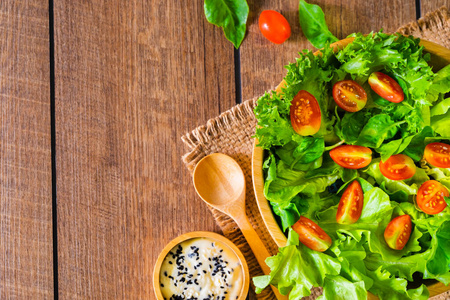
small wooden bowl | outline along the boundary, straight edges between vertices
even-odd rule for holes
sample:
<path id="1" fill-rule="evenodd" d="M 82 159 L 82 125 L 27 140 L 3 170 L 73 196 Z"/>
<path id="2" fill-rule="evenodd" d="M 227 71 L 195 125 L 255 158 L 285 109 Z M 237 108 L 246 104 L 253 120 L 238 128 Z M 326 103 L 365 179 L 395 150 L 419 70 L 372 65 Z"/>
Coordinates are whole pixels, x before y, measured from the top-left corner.
<path id="1" fill-rule="evenodd" d="M 256 146 L 259 140 L 255 139 L 252 157 L 252 172 L 253 186 L 258 206 L 264 223 L 268 231 L 278 247 L 283 247 L 287 244 L 287 239 L 276 221 L 269 203 L 264 195 L 264 179 L 262 167 L 264 160 L 264 150 L 261 148 Z M 425 52 L 431 53 L 431 58 L 429 63 L 435 71 L 440 69 L 450 64 L 450 50 L 437 44 L 422 39 L 419 43 L 425 47 Z M 430 297 L 438 295 L 449 290 L 450 290 L 450 286 L 446 286 L 439 282 L 438 282 L 427 286 L 430 293 Z M 354 38 L 349 38 L 338 41 L 330 46 L 336 51 L 342 49 L 354 40 Z M 284 79 L 275 89 L 276 93 L 281 93 L 281 89 L 285 84 Z M 375 300 L 379 299 L 378 297 L 369 292 L 368 293 L 368 300 Z M 319 55 L 321 51 L 317 51 L 313 55 Z"/>
<path id="2" fill-rule="evenodd" d="M 154 268 L 153 277 L 153 285 L 156 296 L 158 300 L 164 300 L 160 287 L 160 277 L 161 267 L 165 258 L 172 249 L 179 244 L 185 241 L 196 238 L 207 238 L 211 240 L 219 242 L 231 249 L 238 259 L 242 267 L 243 281 L 243 285 L 240 292 L 238 300 L 242 300 L 246 299 L 248 292 L 250 280 L 250 277 L 247 263 L 243 255 L 236 245 L 226 238 L 219 234 L 212 232 L 200 231 L 196 231 L 183 234 L 174 239 L 166 245 L 160 254 L 157 260 Z"/>

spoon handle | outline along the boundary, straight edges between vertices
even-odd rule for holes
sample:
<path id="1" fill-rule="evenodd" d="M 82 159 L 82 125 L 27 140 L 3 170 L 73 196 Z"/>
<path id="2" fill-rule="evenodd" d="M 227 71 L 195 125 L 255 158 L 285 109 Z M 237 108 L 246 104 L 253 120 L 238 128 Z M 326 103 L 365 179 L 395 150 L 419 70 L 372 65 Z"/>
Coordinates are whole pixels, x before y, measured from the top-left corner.
<path id="1" fill-rule="evenodd" d="M 251 248 L 253 253 L 257 260 L 265 275 L 267 275 L 270 273 L 270 269 L 265 262 L 266 258 L 271 256 L 265 246 L 256 232 L 253 228 L 246 215 L 242 214 L 234 218 L 234 219 L 240 228 L 244 236 Z M 281 295 L 275 287 L 271 285 L 272 290 L 274 293 L 277 299 L 282 300 L 287 300 L 288 296 Z"/>

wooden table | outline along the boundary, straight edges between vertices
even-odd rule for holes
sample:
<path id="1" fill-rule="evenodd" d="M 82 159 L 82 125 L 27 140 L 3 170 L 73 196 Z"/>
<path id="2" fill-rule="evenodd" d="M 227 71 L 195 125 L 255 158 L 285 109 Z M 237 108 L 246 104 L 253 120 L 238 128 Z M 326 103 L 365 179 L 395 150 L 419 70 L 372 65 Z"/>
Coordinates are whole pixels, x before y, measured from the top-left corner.
<path id="1" fill-rule="evenodd" d="M 220 231 L 208 210 L 195 193 L 190 176 L 179 157 L 187 150 L 180 140 L 182 135 L 245 99 L 258 95 L 277 84 L 285 74 L 284 65 L 295 58 L 299 50 L 311 47 L 301 32 L 298 20 L 298 1 L 249 1 L 250 11 L 246 38 L 238 51 L 224 37 L 222 30 L 206 22 L 203 11 L 203 1 L 83 0 L 2 0 L 0 4 L 0 97 L 1 101 L 0 180 L 0 299 L 50 299 L 58 296 L 62 299 L 154 299 L 151 281 L 154 262 L 165 244 L 182 233 L 197 230 Z M 443 0 L 310 0 L 323 8 L 331 31 L 340 38 L 357 31 L 368 32 L 382 27 L 388 32 L 450 2 Z M 271 44 L 258 32 L 257 19 L 262 9 L 274 9 L 284 13 L 292 27 L 292 37 L 282 45 Z"/>

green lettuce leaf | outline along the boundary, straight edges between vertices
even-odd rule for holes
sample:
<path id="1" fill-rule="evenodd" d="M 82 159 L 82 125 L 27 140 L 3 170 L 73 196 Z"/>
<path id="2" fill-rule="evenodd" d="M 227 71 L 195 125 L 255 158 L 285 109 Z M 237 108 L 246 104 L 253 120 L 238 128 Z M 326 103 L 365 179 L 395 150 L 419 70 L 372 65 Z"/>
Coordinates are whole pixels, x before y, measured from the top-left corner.
<path id="1" fill-rule="evenodd" d="M 275 256 L 270 257 L 266 259 L 266 264 L 270 267 L 271 271 L 270 275 L 261 276 L 253 278 L 253 282 L 256 288 L 257 293 L 261 292 L 264 288 L 271 284 L 277 287 L 281 294 L 286 295 L 290 292 L 290 299 L 299 299 L 310 294 L 310 288 L 324 285 L 324 278 L 329 275 L 338 275 L 340 271 L 340 264 L 338 260 L 320 252 L 314 251 L 306 247 L 299 243 L 297 234 L 291 230 L 289 234 L 290 235 L 287 246 L 280 248 L 279 253 Z M 313 268 L 316 272 L 310 272 Z"/>
<path id="2" fill-rule="evenodd" d="M 424 300 L 428 299 L 429 294 L 428 290 L 425 285 L 421 285 L 418 289 L 411 289 L 407 290 L 407 280 L 393 277 L 388 271 L 382 271 L 381 267 L 374 272 L 368 272 L 369 277 L 371 277 L 374 283 L 370 291 L 376 295 L 382 300 L 400 300 L 407 299 Z"/>

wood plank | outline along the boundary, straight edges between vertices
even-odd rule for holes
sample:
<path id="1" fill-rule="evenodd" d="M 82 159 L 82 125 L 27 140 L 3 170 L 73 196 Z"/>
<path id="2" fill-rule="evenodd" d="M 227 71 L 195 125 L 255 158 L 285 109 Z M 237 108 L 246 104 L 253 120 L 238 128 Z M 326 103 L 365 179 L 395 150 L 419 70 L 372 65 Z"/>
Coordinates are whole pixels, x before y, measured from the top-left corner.
<path id="1" fill-rule="evenodd" d="M 180 1 L 125 1 L 55 1 L 55 43 L 57 176 L 59 292 L 62 299 L 123 299 L 153 299 L 152 280 L 152 269 L 159 253 L 170 240 L 182 233 L 197 230 L 219 231 L 209 211 L 195 194 L 190 175 L 182 163 L 181 156 L 186 150 L 180 139 L 183 134 L 234 105 L 235 101 L 233 47 L 225 39 L 221 30 L 208 24 L 203 14 L 203 1 L 185 1 L 182 5 L 190 9 L 180 9 Z"/>
<path id="2" fill-rule="evenodd" d="M 422 17 L 426 15 L 426 14 L 434 11 L 444 6 L 450 9 L 450 0 L 421 0 L 421 15 Z"/>
<path id="3" fill-rule="evenodd" d="M 0 2 L 0 91 L 0 253 L 0 299 L 53 299 L 53 258 L 52 225 L 51 138 L 50 109 L 50 74 L 48 1 L 11 0 Z"/>
<path id="4" fill-rule="evenodd" d="M 267 90 L 274 88 L 286 74 L 285 65 L 294 61 L 301 49 L 314 49 L 306 39 L 301 31 L 299 23 L 298 1 L 263 1 L 249 0 L 250 12 L 248 24 L 248 33 L 241 47 L 241 64 L 243 93 L 243 99 L 248 99 L 261 95 Z M 369 33 L 383 28 L 385 32 L 393 32 L 402 25 L 415 20 L 415 0 L 375 0 L 359 1 L 318 0 L 307 2 L 317 4 L 324 10 L 326 20 L 330 30 L 335 36 L 341 39 L 355 32 Z M 270 9 L 278 11 L 284 15 L 291 26 L 292 33 L 290 39 L 281 45 L 272 44 L 261 35 L 258 25 L 258 18 L 261 12 L 266 9 Z"/>

